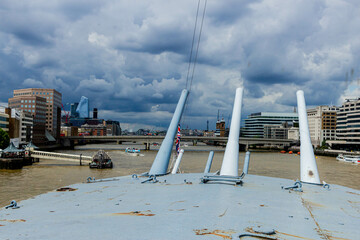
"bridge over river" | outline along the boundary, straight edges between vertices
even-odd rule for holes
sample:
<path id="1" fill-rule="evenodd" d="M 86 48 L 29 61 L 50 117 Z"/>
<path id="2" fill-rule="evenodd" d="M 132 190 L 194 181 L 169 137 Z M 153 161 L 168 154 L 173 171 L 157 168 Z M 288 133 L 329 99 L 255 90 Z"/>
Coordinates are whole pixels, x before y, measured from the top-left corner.
<path id="1" fill-rule="evenodd" d="M 81 141 L 87 143 L 94 142 L 107 141 L 105 142 L 116 141 L 119 145 L 123 142 L 135 142 L 144 144 L 146 150 L 150 150 L 150 146 L 154 143 L 161 143 L 165 136 L 135 136 L 123 135 L 121 136 L 75 136 L 61 137 L 61 142 L 64 147 L 72 147 L 77 143 L 74 141 Z M 296 144 L 298 142 L 296 140 L 288 139 L 280 139 L 258 138 L 252 138 L 240 137 L 239 139 L 240 149 L 244 149 L 251 145 L 275 145 L 285 147 L 285 148 Z M 221 144 L 225 144 L 229 138 L 225 137 L 217 137 L 195 136 L 182 136 L 180 141 L 187 142 L 192 142 L 194 146 L 199 142 L 211 143 L 216 145 Z"/>

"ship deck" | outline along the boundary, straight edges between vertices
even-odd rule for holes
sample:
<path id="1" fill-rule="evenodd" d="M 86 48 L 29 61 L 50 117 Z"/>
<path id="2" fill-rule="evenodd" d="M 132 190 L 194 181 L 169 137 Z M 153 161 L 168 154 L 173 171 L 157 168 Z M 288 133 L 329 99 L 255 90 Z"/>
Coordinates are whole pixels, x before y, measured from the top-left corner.
<path id="1" fill-rule="evenodd" d="M 250 175 L 245 176 L 242 184 L 237 185 L 224 182 L 209 182 L 205 184 L 200 181 L 204 174 L 177 174 L 157 177 L 157 182 L 152 181 L 141 183 L 148 178 L 131 176 L 119 177 L 72 185 L 67 188 L 58 189 L 18 203 L 19 208 L 15 209 L 10 208 L 0 210 L 0 227 L 1 239 L 159 239 L 240 239 L 254 239 L 254 236 L 263 239 L 357 239 L 360 234 L 359 226 L 360 210 L 360 191 L 332 184 L 329 189 L 317 185 L 303 184 L 302 188 L 303 192 L 281 189 L 294 184 L 292 180 Z"/>

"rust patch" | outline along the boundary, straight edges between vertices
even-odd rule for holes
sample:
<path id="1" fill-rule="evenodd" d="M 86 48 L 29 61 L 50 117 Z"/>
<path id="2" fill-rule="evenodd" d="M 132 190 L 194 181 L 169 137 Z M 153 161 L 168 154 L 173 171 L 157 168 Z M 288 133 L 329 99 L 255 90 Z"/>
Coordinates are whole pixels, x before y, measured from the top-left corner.
<path id="1" fill-rule="evenodd" d="M 137 211 L 122 213 L 114 213 L 110 215 L 123 215 L 138 216 L 153 216 L 156 214 L 152 214 L 150 210 L 146 211 Z"/>
<path id="2" fill-rule="evenodd" d="M 0 220 L 0 221 L 11 222 L 9 223 L 21 222 L 25 222 L 27 221 L 23 219 L 19 219 L 11 220 L 4 219 Z"/>
<path id="3" fill-rule="evenodd" d="M 295 235 L 281 232 L 277 231 L 274 231 L 278 234 L 280 234 L 293 237 L 302 239 L 307 240 L 314 240 L 309 238 L 308 238 Z"/>
<path id="4" fill-rule="evenodd" d="M 0 223 L 0 226 L 4 226 L 6 225 L 1 225 Z"/>
<path id="5" fill-rule="evenodd" d="M 310 171 L 312 170 L 308 171 L 308 175 L 311 176 L 313 176 L 314 175 L 312 171 Z"/>
<path id="6" fill-rule="evenodd" d="M 206 229 L 195 229 L 194 231 L 196 235 L 213 235 L 221 237 L 224 239 L 232 239 L 232 237 L 231 235 L 235 233 L 235 232 L 231 230 L 227 231 L 221 230 L 211 230 L 213 231 Z"/>
<path id="7" fill-rule="evenodd" d="M 360 196 L 360 194 L 348 191 L 346 192 L 348 193 Z"/>
<path id="8" fill-rule="evenodd" d="M 331 239 L 331 236 L 330 236 L 324 232 L 321 228 L 319 224 L 316 220 L 312 212 L 312 209 L 310 204 L 302 198 L 301 198 L 303 206 L 307 209 L 309 213 L 317 227 L 317 229 L 316 229 L 319 235 L 323 237 L 323 238 L 329 240 L 327 239 Z"/>
<path id="9" fill-rule="evenodd" d="M 268 206 L 264 204 L 262 204 L 258 206 L 262 207 L 268 207 Z"/>
<path id="10" fill-rule="evenodd" d="M 62 187 L 64 188 L 60 188 L 55 191 L 61 192 L 70 191 L 75 191 L 78 189 L 67 187 Z"/>
<path id="11" fill-rule="evenodd" d="M 310 201 L 306 201 L 308 205 L 311 205 L 313 207 L 325 207 L 325 206 L 318 203 L 315 203 Z"/>

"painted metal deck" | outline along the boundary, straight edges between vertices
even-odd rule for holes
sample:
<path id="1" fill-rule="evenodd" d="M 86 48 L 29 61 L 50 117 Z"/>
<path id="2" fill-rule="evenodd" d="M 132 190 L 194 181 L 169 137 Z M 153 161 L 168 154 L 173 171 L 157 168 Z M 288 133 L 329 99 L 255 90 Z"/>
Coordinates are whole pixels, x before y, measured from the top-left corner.
<path id="1" fill-rule="evenodd" d="M 107 179 L 99 181 L 72 185 L 59 191 L 54 191 L 17 203 L 21 207 L 17 209 L 8 208 L 0 210 L 0 239 L 158 239 L 254 239 L 251 235 L 263 239 L 359 239 L 360 207 L 360 191 L 332 184 L 329 190 L 318 185 L 303 184 L 302 188 L 303 192 L 282 189 L 282 187 L 293 185 L 294 181 L 290 180 L 250 175 L 244 177 L 242 185 L 227 184 L 216 182 L 201 183 L 202 174 L 178 174 L 157 177 L 157 182 L 152 181 L 140 183 L 148 178 L 136 178 L 129 176 Z"/>

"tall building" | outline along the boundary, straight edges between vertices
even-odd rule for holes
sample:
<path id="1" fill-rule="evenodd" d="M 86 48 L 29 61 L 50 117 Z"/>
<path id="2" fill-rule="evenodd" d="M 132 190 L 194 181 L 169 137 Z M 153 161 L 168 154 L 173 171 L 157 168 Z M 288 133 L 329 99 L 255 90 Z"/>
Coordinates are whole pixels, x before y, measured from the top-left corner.
<path id="1" fill-rule="evenodd" d="M 298 114 L 296 113 L 287 113 L 267 112 L 260 112 L 256 113 L 253 113 L 249 115 L 247 119 L 245 119 L 245 125 L 243 129 L 242 127 L 242 136 L 246 137 L 263 138 L 264 138 L 265 126 L 267 126 L 267 130 L 268 129 L 273 126 L 282 126 L 282 124 L 286 123 L 289 125 L 293 125 L 294 122 L 298 124 Z"/>
<path id="2" fill-rule="evenodd" d="M 62 94 L 54 89 L 34 88 L 30 88 L 28 89 L 22 89 L 14 90 L 13 97 L 8 100 L 10 108 L 18 108 L 28 112 L 32 113 L 34 117 L 34 124 L 37 124 L 43 121 L 47 130 L 55 137 L 58 138 L 60 135 L 60 126 Z M 45 109 L 43 109 L 43 102 L 45 105 Z M 45 117 L 43 119 L 43 113 Z M 34 129 L 34 135 L 35 133 L 35 127 Z"/>
<path id="3" fill-rule="evenodd" d="M 337 112 L 338 108 L 334 106 L 317 106 L 316 108 L 308 109 L 307 110 L 308 122 L 311 140 L 311 141 L 314 146 L 318 146 L 322 144 L 323 140 L 336 140 L 336 120 Z"/>
<path id="4" fill-rule="evenodd" d="M 70 117 L 73 118 L 79 118 L 79 113 L 76 112 L 77 106 L 78 108 L 79 103 L 71 103 L 70 113 Z"/>
<path id="5" fill-rule="evenodd" d="M 342 140 L 348 142 L 360 142 L 360 98 L 356 99 L 347 99 L 339 109 L 337 116 L 337 123 L 336 128 L 337 140 Z"/>
<path id="6" fill-rule="evenodd" d="M 32 139 L 35 144 L 42 144 L 46 142 L 45 132 L 46 126 L 46 113 L 47 107 L 45 98 L 35 96 L 28 94 L 18 95 L 12 98 L 8 99 L 8 104 L 10 108 L 18 109 L 30 113 L 33 117 L 33 134 Z"/>
<path id="7" fill-rule="evenodd" d="M 79 115 L 79 118 L 89 118 L 90 109 L 89 108 L 89 99 L 87 97 L 83 96 L 82 96 L 78 105 L 76 111 Z"/>
<path id="8" fill-rule="evenodd" d="M 224 137 L 225 135 L 225 121 L 223 117 L 222 119 L 217 121 L 216 123 L 216 127 L 215 136 L 218 137 Z"/>

